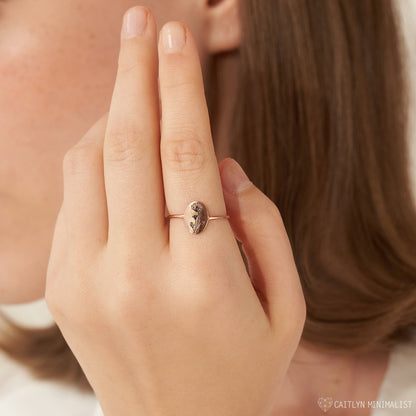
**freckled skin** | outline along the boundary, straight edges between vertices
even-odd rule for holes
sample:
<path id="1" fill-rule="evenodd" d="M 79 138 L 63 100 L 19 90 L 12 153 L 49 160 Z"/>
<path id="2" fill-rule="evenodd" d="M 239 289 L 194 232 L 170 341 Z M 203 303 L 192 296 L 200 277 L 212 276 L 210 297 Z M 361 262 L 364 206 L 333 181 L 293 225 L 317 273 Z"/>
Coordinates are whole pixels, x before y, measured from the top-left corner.
<path id="1" fill-rule="evenodd" d="M 130 7 L 139 3 L 131 0 L 10 0 L 0 5 L 0 303 L 17 303 L 30 301 L 43 297 L 48 258 L 56 218 L 62 199 L 62 160 L 65 152 L 77 142 L 95 121 L 108 111 L 116 73 L 122 15 Z M 203 32 L 203 26 L 186 0 L 148 0 L 139 2 L 150 9 L 155 16 L 159 29 L 167 20 L 181 20 L 188 24 L 197 40 Z"/>

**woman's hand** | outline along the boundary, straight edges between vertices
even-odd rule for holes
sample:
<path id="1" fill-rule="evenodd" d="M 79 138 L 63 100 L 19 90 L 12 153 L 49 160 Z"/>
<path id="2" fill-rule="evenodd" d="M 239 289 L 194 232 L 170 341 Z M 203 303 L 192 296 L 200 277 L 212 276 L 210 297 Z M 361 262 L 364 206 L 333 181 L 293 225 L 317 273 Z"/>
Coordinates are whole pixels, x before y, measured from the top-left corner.
<path id="1" fill-rule="evenodd" d="M 64 200 L 57 221 L 47 277 L 46 301 L 64 336 L 80 363 L 97 395 L 106 416 L 266 416 L 276 400 L 278 390 L 299 341 L 305 317 L 304 301 L 289 241 L 277 207 L 250 182 L 242 177 L 240 167 L 231 159 L 224 160 L 218 169 L 213 146 L 196 43 L 188 29 L 179 23 L 169 23 L 162 29 L 158 46 L 155 19 L 145 8 L 135 6 L 125 17 L 117 77 L 109 113 L 94 125 L 77 145 L 68 152 L 64 161 Z M 165 220 L 165 203 L 169 214 L 182 213 L 192 200 L 204 201 L 211 215 L 229 214 L 231 218 L 213 221 L 198 235 L 191 234 L 180 219 Z M 250 276 L 247 272 L 235 236 L 241 241 L 249 262 Z M 160 82 L 161 124 L 159 114 L 158 73 Z M 144 34 L 134 33 L 145 20 Z"/>

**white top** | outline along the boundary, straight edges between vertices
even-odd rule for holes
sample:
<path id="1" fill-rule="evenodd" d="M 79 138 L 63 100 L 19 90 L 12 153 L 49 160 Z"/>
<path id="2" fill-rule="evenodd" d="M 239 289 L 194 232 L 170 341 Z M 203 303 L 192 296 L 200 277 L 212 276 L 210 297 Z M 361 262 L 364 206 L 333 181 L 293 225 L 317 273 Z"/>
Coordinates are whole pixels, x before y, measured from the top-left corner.
<path id="1" fill-rule="evenodd" d="M 397 406 L 390 408 L 382 408 L 374 409 L 371 416 L 412 416 L 416 415 L 416 339 L 411 343 L 397 345 L 390 355 L 388 367 L 383 383 L 379 392 L 377 402 L 383 402 L 378 405 L 393 406 Z"/>
<path id="2" fill-rule="evenodd" d="M 51 381 L 43 381 L 33 378 L 24 367 L 15 363 L 0 352 L 0 416 L 92 416 L 97 406 L 97 401 L 95 395 L 91 393 L 82 393 L 78 389 Z M 43 299 L 36 302 L 26 304 L 9 306 L 1 306 L 1 310 L 18 323 L 33 327 L 42 327 L 52 323 L 53 319 L 48 310 Z"/>
<path id="3" fill-rule="evenodd" d="M 34 379 L 25 369 L 0 355 L 0 416 L 100 416 L 104 415 L 93 393 L 83 393 L 74 388 L 66 387 L 54 382 Z M 391 353 L 386 374 L 379 392 L 377 403 L 378 407 L 396 406 L 392 408 L 384 408 L 373 409 L 371 416 L 414 416 L 416 412 L 416 339 L 415 342 L 396 346 Z"/>
<path id="4" fill-rule="evenodd" d="M 97 406 L 97 401 L 94 394 L 88 393 L 81 393 L 77 389 L 59 384 L 51 381 L 43 381 L 37 380 L 30 376 L 26 369 L 7 360 L 3 356 L 0 360 L 0 416 L 92 416 Z"/>

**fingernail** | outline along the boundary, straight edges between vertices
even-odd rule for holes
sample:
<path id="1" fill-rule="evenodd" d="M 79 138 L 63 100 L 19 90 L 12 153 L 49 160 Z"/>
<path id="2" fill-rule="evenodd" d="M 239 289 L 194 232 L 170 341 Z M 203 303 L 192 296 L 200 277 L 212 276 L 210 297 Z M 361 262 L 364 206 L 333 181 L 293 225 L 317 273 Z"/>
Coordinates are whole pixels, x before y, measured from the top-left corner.
<path id="1" fill-rule="evenodd" d="M 226 191 L 232 194 L 237 194 L 249 187 L 253 185 L 239 164 L 235 160 L 230 158 L 227 162 L 225 168 L 221 173 L 221 177 L 223 185 Z"/>
<path id="2" fill-rule="evenodd" d="M 143 34 L 146 28 L 147 22 L 147 18 L 148 12 L 142 7 L 133 7 L 126 12 L 123 19 L 122 38 L 127 38 L 137 36 Z"/>
<path id="3" fill-rule="evenodd" d="M 168 53 L 172 53 L 179 52 L 184 47 L 185 43 L 185 29 L 181 23 L 177 22 L 170 22 L 164 26 L 162 30 L 162 42 L 164 50 Z"/>

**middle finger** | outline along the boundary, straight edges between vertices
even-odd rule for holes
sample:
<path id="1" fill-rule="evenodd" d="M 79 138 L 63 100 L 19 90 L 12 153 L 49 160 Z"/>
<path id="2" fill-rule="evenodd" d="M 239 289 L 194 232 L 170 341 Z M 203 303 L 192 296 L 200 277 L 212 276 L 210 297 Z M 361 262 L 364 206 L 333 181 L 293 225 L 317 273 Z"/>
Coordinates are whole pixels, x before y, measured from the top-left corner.
<path id="1" fill-rule="evenodd" d="M 212 138 L 208 110 L 204 92 L 203 76 L 196 43 L 189 29 L 180 22 L 170 22 L 162 28 L 159 44 L 159 73 L 162 110 L 161 157 L 166 203 L 169 214 L 183 214 L 188 204 L 192 201 L 198 200 L 205 204 L 210 216 L 224 216 L 226 211 L 219 171 Z M 207 239 L 214 241 L 220 238 L 226 244 L 235 243 L 232 231 L 227 221 L 223 220 L 208 226 L 208 230 L 198 239 L 202 246 Z M 169 243 L 171 247 L 195 246 L 195 238 L 189 238 L 189 229 L 183 225 L 183 221 L 170 220 Z M 186 224 L 193 227 L 197 222 Z"/>

